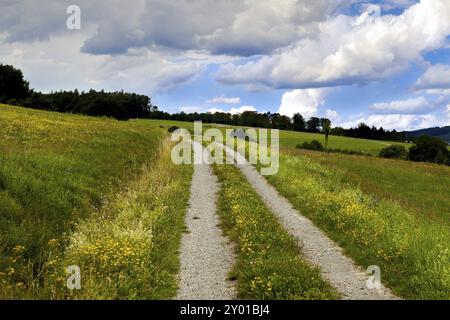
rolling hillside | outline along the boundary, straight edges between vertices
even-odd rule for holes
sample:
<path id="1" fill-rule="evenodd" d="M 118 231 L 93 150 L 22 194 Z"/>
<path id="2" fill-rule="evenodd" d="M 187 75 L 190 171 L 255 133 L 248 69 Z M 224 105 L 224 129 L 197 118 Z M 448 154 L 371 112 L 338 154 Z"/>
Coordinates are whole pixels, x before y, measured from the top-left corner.
<path id="1" fill-rule="evenodd" d="M 132 120 L 124 122 L 109 119 L 64 114 L 0 105 L 0 295 L 2 299 L 172 299 L 177 294 L 180 265 L 180 242 L 186 233 L 185 215 L 195 170 L 190 166 L 176 166 L 170 159 L 172 147 L 167 130 L 172 125 L 192 130 L 193 123 L 154 120 Z M 398 296 L 417 299 L 446 299 L 450 297 L 448 216 L 449 200 L 450 167 L 434 164 L 382 159 L 373 157 L 323 153 L 296 149 L 295 145 L 312 140 L 323 141 L 324 135 L 298 132 L 282 131 L 280 135 L 281 151 L 279 173 L 267 179 L 298 212 L 308 218 L 328 236 L 343 248 L 348 256 L 363 268 L 376 264 L 382 268 L 382 279 Z M 293 238 L 274 219 L 273 212 L 238 171 L 225 166 L 215 166 L 213 171 L 222 183 L 217 195 L 222 224 L 217 225 L 240 249 L 232 274 L 238 281 L 238 297 L 265 299 L 333 298 L 339 296 L 302 255 Z M 374 156 L 390 142 L 331 136 L 329 141 L 332 148 L 362 151 Z M 64 268 L 69 265 L 80 265 L 83 270 L 83 290 L 72 292 L 66 289 Z M 197 211 L 191 223 L 206 221 L 208 217 L 200 218 Z M 225 131 L 225 126 L 205 125 L 204 129 L 215 127 Z M 196 180 L 202 185 L 207 181 L 201 177 Z M 207 209 L 205 215 L 215 213 Z"/>
<path id="2" fill-rule="evenodd" d="M 441 127 L 431 128 L 414 131 L 406 132 L 408 134 L 414 137 L 418 137 L 422 135 L 428 135 L 440 138 L 450 144 L 450 126 L 445 126 L 447 127 Z"/>
<path id="3" fill-rule="evenodd" d="M 344 149 L 364 152 L 375 156 L 379 154 L 380 150 L 390 145 L 401 145 L 409 148 L 411 144 L 395 142 L 372 140 L 330 135 L 329 138 L 329 147 L 335 149 Z M 316 140 L 324 144 L 325 136 L 326 135 L 318 133 L 298 132 L 294 131 L 280 130 L 280 148 L 294 148 L 299 144 Z M 149 120 L 156 125 L 162 124 L 167 127 L 174 126 L 185 128 L 189 130 L 193 130 L 193 123 L 176 121 L 162 120 Z M 225 133 L 226 129 L 242 128 L 240 127 L 205 123 L 202 130 L 206 130 L 210 128 L 217 128 L 221 130 Z"/>
<path id="4" fill-rule="evenodd" d="M 137 215 L 135 211 L 150 214 L 146 224 L 146 232 L 151 232 L 155 227 L 173 229 L 173 236 L 181 234 L 179 214 L 183 215 L 186 204 L 189 184 L 189 166 L 171 168 L 167 159 L 170 154 L 170 146 L 162 147 L 167 132 L 154 122 L 144 121 L 121 122 L 114 120 L 41 111 L 0 105 L 0 299 L 22 298 L 37 299 L 54 299 L 67 298 L 68 292 L 61 289 L 61 273 L 68 262 L 88 263 L 92 277 L 86 285 L 90 288 L 79 298 L 130 298 L 131 292 L 126 290 L 119 292 L 115 286 L 128 281 L 128 277 L 148 282 L 163 281 L 149 276 L 148 271 L 153 263 L 159 263 L 160 255 L 155 251 L 154 260 L 150 260 L 146 249 L 162 239 L 154 236 L 153 243 L 139 239 L 140 221 L 134 227 L 130 216 L 125 221 L 125 225 L 118 222 L 127 215 Z M 151 291 L 139 292 L 142 297 L 165 297 L 173 295 L 174 287 L 170 272 L 165 271 L 163 288 L 153 287 Z M 118 263 L 121 270 L 128 276 L 106 287 L 99 279 L 110 270 L 111 262 Z M 120 256 L 128 253 L 128 246 L 138 242 L 144 250 L 143 256 L 135 255 L 136 260 L 121 260 Z M 177 262 L 166 258 L 169 253 L 178 249 L 176 245 L 171 247 L 162 246 L 161 250 L 166 251 L 163 258 L 168 270 L 177 270 Z M 175 221 L 158 220 L 161 225 L 155 224 L 154 219 L 167 210 L 174 214 Z M 137 200 L 130 203 L 125 191 L 133 195 Z M 140 287 L 135 279 L 129 287 Z M 114 232 L 105 234 L 113 225 Z M 130 249 L 137 253 L 137 246 Z M 168 231 L 160 234 L 172 234 Z"/>

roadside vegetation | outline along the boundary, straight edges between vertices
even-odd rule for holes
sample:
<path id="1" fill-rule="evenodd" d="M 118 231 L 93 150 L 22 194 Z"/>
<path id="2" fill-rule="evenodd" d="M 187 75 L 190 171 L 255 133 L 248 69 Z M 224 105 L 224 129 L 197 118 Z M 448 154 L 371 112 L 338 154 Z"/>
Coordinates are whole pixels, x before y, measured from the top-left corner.
<path id="1" fill-rule="evenodd" d="M 284 149 L 283 153 L 291 155 L 301 155 L 306 156 L 332 170 L 343 172 L 341 176 L 342 181 L 358 187 L 364 192 L 381 199 L 386 199 L 397 203 L 410 212 L 423 219 L 428 219 L 441 223 L 450 224 L 450 198 L 448 194 L 448 187 L 450 183 L 450 168 L 442 165 L 370 157 L 354 156 L 342 154 L 329 154 L 304 150 Z"/>
<path id="2" fill-rule="evenodd" d="M 449 205 L 448 190 L 450 175 L 448 167 L 421 164 L 414 168 L 414 164 L 409 162 L 379 159 L 375 162 L 368 158 L 344 155 L 326 154 L 308 151 L 306 155 L 293 150 L 291 154 L 280 154 L 280 170 L 278 174 L 267 178 L 297 209 L 311 219 L 333 239 L 339 243 L 355 261 L 364 267 L 377 264 L 381 268 L 383 281 L 402 297 L 416 299 L 450 299 L 450 235 L 448 231 L 448 211 Z M 426 169 L 419 166 L 427 166 L 432 167 L 428 174 L 434 176 L 426 178 Z M 417 206 L 416 210 L 409 208 L 422 200 L 426 204 Z M 404 206 L 399 199 L 403 199 L 410 206 Z M 428 193 L 435 194 L 430 199 L 426 199 Z M 333 157 L 339 159 L 333 164 Z M 431 211 L 426 210 L 427 205 Z"/>
<path id="3" fill-rule="evenodd" d="M 450 166 L 450 151 L 445 141 L 435 137 L 423 136 L 417 138 L 416 144 L 412 146 L 408 149 L 400 145 L 390 145 L 380 150 L 378 156 L 382 158 L 406 160 L 417 162 L 427 162 L 441 164 Z M 363 151 L 359 151 L 343 149 L 336 149 L 325 147 L 317 140 L 312 141 L 297 145 L 297 149 L 311 150 L 332 153 L 337 153 L 366 156 L 372 155 Z M 326 139 L 326 146 L 327 144 L 327 137 Z"/>
<path id="4" fill-rule="evenodd" d="M 229 165 L 214 165 L 214 171 L 220 180 L 222 188 L 219 197 L 219 212 L 222 222 L 222 227 L 226 233 L 236 245 L 237 261 L 231 273 L 230 277 L 237 280 L 238 299 L 279 299 L 283 300 L 294 299 L 332 299 L 338 297 L 332 288 L 321 277 L 319 270 L 311 266 L 301 259 L 301 252 L 296 242 L 278 223 L 276 219 L 242 175 L 236 167 Z"/>
<path id="5" fill-rule="evenodd" d="M 145 167 L 140 177 L 129 186 L 127 191 L 118 197 L 112 204 L 91 218 L 80 223 L 69 239 L 70 243 L 63 259 L 64 265 L 80 265 L 84 277 L 82 290 L 74 292 L 70 297 L 86 299 L 170 299 L 175 296 L 177 288 L 177 275 L 179 267 L 178 252 L 182 233 L 184 229 L 184 216 L 188 201 L 191 176 L 191 167 L 174 165 L 170 158 L 172 144 L 167 140 L 162 146 L 156 161 L 151 167 Z"/>
<path id="6" fill-rule="evenodd" d="M 31 298 L 35 299 L 55 297 L 62 293 L 55 286 L 55 281 L 64 286 L 61 277 L 62 258 L 74 261 L 77 256 L 96 259 L 97 250 L 109 249 L 111 253 L 118 254 L 133 245 L 145 246 L 145 241 L 134 243 L 128 240 L 127 230 L 119 230 L 108 239 L 114 241 L 128 241 L 127 246 L 117 250 L 116 243 L 111 247 L 101 247 L 93 249 L 89 246 L 83 247 L 80 243 L 92 244 L 90 240 L 99 239 L 83 230 L 83 221 L 104 215 L 103 208 L 114 206 L 111 215 L 118 221 L 128 214 L 131 219 L 138 208 L 127 207 L 126 199 L 116 199 L 115 195 L 135 184 L 136 191 L 130 195 L 141 197 L 148 210 L 165 212 L 164 202 L 151 203 L 150 192 L 155 192 L 155 201 L 166 201 L 158 195 L 159 189 L 168 190 L 182 186 L 173 185 L 162 188 L 167 179 L 178 179 L 187 173 L 174 171 L 167 173 L 159 169 L 161 181 L 148 186 L 148 193 L 138 188 L 139 180 L 156 173 L 142 171 L 143 166 L 149 171 L 157 158 L 159 145 L 167 132 L 155 123 L 147 121 L 118 122 L 114 120 L 61 114 L 0 105 L 0 205 L 0 298 L 6 299 L 19 298 Z M 148 294 L 167 296 L 173 292 L 173 285 L 163 276 L 159 287 L 168 289 Z M 148 221 L 141 226 L 132 224 L 128 225 L 145 233 L 149 229 Z M 163 228 L 168 223 L 163 219 L 173 219 L 170 215 L 164 217 L 154 228 Z M 92 255 L 83 256 L 77 248 L 93 250 Z M 154 235 L 152 246 L 166 241 Z M 133 297 L 132 293 L 126 291 L 116 292 L 116 296 L 127 295 Z M 65 251 L 70 243 L 72 249 L 65 258 Z M 171 266 L 167 272 L 171 273 L 174 267 L 170 259 L 167 263 Z M 105 294 L 114 298 L 112 287 Z M 182 195 L 173 205 L 178 206 L 183 200 Z M 77 239 L 71 234 L 77 228 Z M 152 212 L 153 220 L 159 214 Z M 80 241 L 79 246 L 75 246 L 76 239 Z M 156 259 L 161 259 L 155 250 Z M 177 231 L 177 225 L 170 222 Z M 92 288 L 92 298 L 96 291 Z M 173 214 L 180 214 L 175 210 Z"/>

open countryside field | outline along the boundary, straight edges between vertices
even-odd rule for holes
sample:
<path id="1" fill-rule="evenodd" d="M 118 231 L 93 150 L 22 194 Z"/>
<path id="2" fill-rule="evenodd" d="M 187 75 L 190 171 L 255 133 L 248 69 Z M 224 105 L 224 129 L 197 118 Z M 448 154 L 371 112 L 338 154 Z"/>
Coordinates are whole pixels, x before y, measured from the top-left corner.
<path id="1" fill-rule="evenodd" d="M 107 119 L 61 114 L 0 105 L 0 298 L 25 298 L 42 299 L 67 297 L 68 292 L 61 281 L 61 274 L 65 276 L 63 265 L 65 260 L 81 260 L 90 261 L 89 290 L 82 296 L 86 298 L 133 298 L 141 291 L 128 282 L 130 277 L 148 282 L 148 271 L 152 270 L 153 282 L 164 283 L 160 292 L 145 290 L 141 297 L 164 297 L 170 294 L 170 277 L 177 268 L 178 262 L 167 258 L 178 248 L 160 237 L 176 237 L 181 233 L 179 225 L 186 205 L 189 185 L 183 185 L 183 181 L 189 181 L 190 167 L 171 168 L 167 163 L 171 148 L 161 149 L 167 132 L 149 121 L 135 121 L 123 122 Z M 113 273 L 123 281 L 112 282 L 122 288 L 108 287 L 107 283 L 98 283 L 95 272 L 106 274 L 112 260 L 118 263 L 115 267 L 124 273 Z M 149 249 L 158 245 L 158 241 L 162 241 L 163 259 L 156 254 L 153 261 Z M 158 270 L 166 275 L 159 280 L 153 270 Z M 173 234 L 167 234 L 165 227 L 169 227 Z M 166 267 L 159 265 L 161 261 L 170 265 Z M 117 197 L 124 192 L 128 192 L 127 196 Z M 128 263 L 137 268 L 127 268 Z"/>
<path id="2" fill-rule="evenodd" d="M 185 215 L 188 205 L 193 206 L 191 184 L 193 166 L 173 164 L 170 158 L 171 146 L 167 129 L 172 126 L 194 128 L 192 123 L 155 120 L 132 120 L 124 122 L 109 119 L 62 114 L 1 105 L 0 110 L 0 245 L 0 298 L 57 299 L 172 299 L 180 288 L 179 276 L 185 268 L 180 260 L 180 246 L 186 237 L 195 236 L 196 229 L 187 229 Z M 449 208 L 450 168 L 440 165 L 299 150 L 292 147 L 309 139 L 323 139 L 323 135 L 292 132 L 281 132 L 280 172 L 267 179 L 291 204 L 345 250 L 346 255 L 364 270 L 371 265 L 380 265 L 382 282 L 400 298 L 425 299 L 450 299 Z M 343 296 L 304 254 L 304 247 L 279 223 L 274 213 L 235 167 L 215 165 L 213 171 L 220 183 L 217 199 L 217 213 L 221 220 L 220 230 L 234 246 L 235 258 L 224 285 L 233 287 L 233 298 L 266 299 L 335 299 Z M 387 142 L 331 137 L 329 146 L 375 153 Z M 82 290 L 67 290 L 65 268 L 70 265 L 79 265 L 83 275 Z M 192 223 L 200 223 L 209 217 L 196 217 Z M 209 237 L 204 229 L 201 237 Z"/>
<path id="3" fill-rule="evenodd" d="M 280 172 L 268 179 L 297 209 L 308 217 L 334 240 L 344 247 L 347 253 L 362 266 L 379 265 L 382 271 L 382 279 L 399 295 L 406 298 L 421 299 L 450 299 L 450 241 L 448 229 L 450 201 L 448 194 L 450 172 L 449 167 L 424 165 L 354 156 L 327 154 L 325 160 L 319 160 L 326 155 L 313 152 L 301 153 L 296 151 L 280 155 Z M 427 199 L 426 194 L 433 194 Z"/>
<path id="4" fill-rule="evenodd" d="M 363 191 L 380 198 L 394 201 L 424 219 L 429 219 L 443 223 L 450 223 L 450 199 L 449 195 L 450 177 L 450 168 L 446 166 L 427 163 L 417 163 L 408 161 L 337 154 L 330 154 L 305 150 L 285 149 L 283 153 L 299 156 L 306 156 L 324 165 L 332 170 L 343 171 L 342 182 L 359 186 Z"/>
<path id="5" fill-rule="evenodd" d="M 329 140 L 329 148 L 335 149 L 361 151 L 371 155 L 377 156 L 382 149 L 390 145 L 401 145 L 406 147 L 410 147 L 410 144 L 394 142 L 362 139 L 352 138 L 340 136 L 334 136 L 330 135 Z M 288 147 L 295 148 L 297 145 L 314 140 L 324 143 L 325 138 L 324 134 L 286 131 L 280 131 L 280 145 L 283 147 Z"/>
<path id="6" fill-rule="evenodd" d="M 367 153 L 367 154 L 377 156 L 381 150 L 387 146 L 394 145 L 400 145 L 409 148 L 411 144 L 395 142 L 372 140 L 330 135 L 329 140 L 329 147 L 333 149 L 337 149 L 359 151 Z M 323 143 L 325 138 L 324 134 L 317 133 L 299 132 L 280 130 L 280 147 L 285 148 L 295 148 L 296 146 L 305 142 L 309 142 L 316 140 Z M 167 127 L 174 126 L 187 129 L 192 131 L 194 127 L 193 123 L 165 120 L 149 120 L 156 125 L 162 124 Z M 222 131 L 225 137 L 225 132 L 227 129 L 248 128 L 250 127 L 227 126 L 214 124 L 204 123 L 203 126 L 203 130 L 207 130 L 209 128 L 216 128 Z"/>
<path id="7" fill-rule="evenodd" d="M 332 311 L 334 317 L 356 314 L 353 305 L 382 300 L 415 314 L 417 310 L 437 311 L 420 305 L 436 300 L 450 303 L 450 0 L 240 0 L 38 1 L 0 0 L 0 304 L 5 315 L 31 311 L 36 318 L 42 305 L 44 317 L 61 316 L 76 302 L 76 313 L 89 315 L 82 307 L 109 303 L 101 310 L 130 318 L 137 311 L 152 319 L 162 313 L 166 319 L 287 319 Z"/>

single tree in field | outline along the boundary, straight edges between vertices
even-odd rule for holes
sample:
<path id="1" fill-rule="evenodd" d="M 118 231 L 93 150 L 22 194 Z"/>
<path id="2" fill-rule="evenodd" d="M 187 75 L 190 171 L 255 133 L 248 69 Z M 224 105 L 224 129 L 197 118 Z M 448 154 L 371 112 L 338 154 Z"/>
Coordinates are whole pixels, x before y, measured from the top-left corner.
<path id="1" fill-rule="evenodd" d="M 4 65 L 0 64 L 0 102 L 7 102 L 10 100 L 21 100 L 27 98 L 30 93 L 29 84 L 26 80 L 25 82 L 22 71 L 18 70 L 13 67 L 8 65 Z"/>
<path id="2" fill-rule="evenodd" d="M 306 126 L 307 131 L 315 133 L 316 132 L 320 132 L 320 119 L 316 117 L 312 117 L 307 121 Z"/>
<path id="3" fill-rule="evenodd" d="M 323 131 L 325 135 L 325 150 L 328 150 L 328 144 L 329 136 L 331 129 L 331 122 L 329 119 L 323 118 L 325 119 L 321 119 L 321 124 Z"/>
<path id="4" fill-rule="evenodd" d="M 300 113 L 295 113 L 293 117 L 293 126 L 295 131 L 305 131 L 306 127 L 306 123 L 303 117 Z"/>

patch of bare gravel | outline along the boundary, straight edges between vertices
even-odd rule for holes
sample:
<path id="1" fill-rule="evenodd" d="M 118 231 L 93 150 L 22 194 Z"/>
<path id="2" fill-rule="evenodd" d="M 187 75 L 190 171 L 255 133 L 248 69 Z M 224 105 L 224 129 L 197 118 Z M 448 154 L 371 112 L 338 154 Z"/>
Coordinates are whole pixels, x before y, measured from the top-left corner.
<path id="1" fill-rule="evenodd" d="M 352 259 L 344 255 L 343 250 L 310 221 L 293 208 L 289 201 L 279 194 L 277 190 L 271 185 L 267 181 L 255 168 L 247 163 L 243 165 L 236 165 L 246 177 L 249 182 L 263 200 L 266 205 L 277 217 L 283 227 L 287 230 L 289 234 L 297 239 L 302 249 L 303 257 L 306 260 L 320 268 L 322 276 L 342 295 L 343 299 L 350 300 L 384 300 L 399 299 L 389 291 L 389 289 L 382 285 L 380 290 L 368 289 L 366 283 L 368 277 L 364 271 L 354 263 Z M 234 152 L 225 147 L 227 153 Z M 237 157 L 243 157 L 239 154 Z"/>
<path id="2" fill-rule="evenodd" d="M 234 259 L 234 253 L 233 248 L 218 226 L 219 220 L 216 211 L 216 200 L 219 189 L 217 178 L 208 164 L 194 165 L 194 171 L 191 188 L 190 203 L 185 220 L 188 232 L 183 235 L 180 256 L 181 265 L 180 276 L 180 287 L 176 298 L 180 300 L 229 300 L 236 297 L 235 290 L 231 281 L 227 280 L 227 276 L 232 267 Z M 194 142 L 194 153 L 199 154 L 204 150 L 201 145 Z"/>

